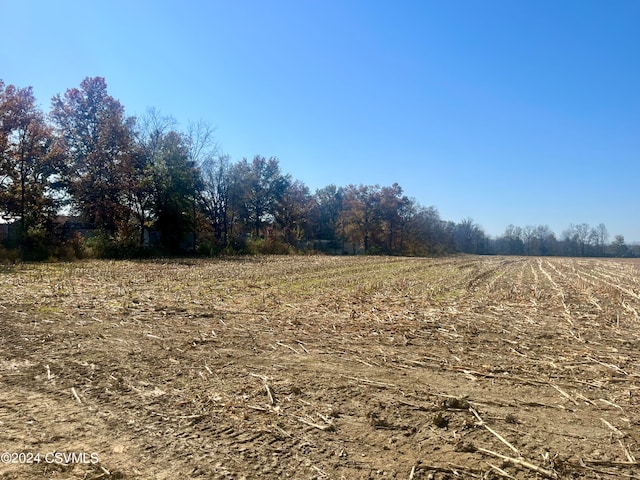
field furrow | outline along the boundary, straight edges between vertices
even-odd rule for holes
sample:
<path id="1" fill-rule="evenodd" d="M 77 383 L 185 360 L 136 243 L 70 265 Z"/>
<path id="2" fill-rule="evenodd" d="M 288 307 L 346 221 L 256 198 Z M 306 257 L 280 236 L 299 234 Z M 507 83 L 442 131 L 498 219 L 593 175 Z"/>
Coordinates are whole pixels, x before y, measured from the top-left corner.
<path id="1" fill-rule="evenodd" d="M 637 265 L 625 260 L 462 256 L 432 259 L 389 257 L 249 257 L 224 259 L 17 265 L 0 269 L 0 441 L 5 452 L 95 451 L 98 463 L 0 464 L 2 479 L 341 478 L 447 479 L 452 478 L 638 478 L 640 449 L 640 286 Z"/>

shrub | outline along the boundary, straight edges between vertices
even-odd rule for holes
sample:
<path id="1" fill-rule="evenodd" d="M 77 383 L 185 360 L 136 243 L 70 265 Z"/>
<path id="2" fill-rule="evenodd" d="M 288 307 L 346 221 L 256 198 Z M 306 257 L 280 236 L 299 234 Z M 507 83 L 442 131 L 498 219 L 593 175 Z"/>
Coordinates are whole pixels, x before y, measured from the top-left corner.
<path id="1" fill-rule="evenodd" d="M 45 228 L 36 226 L 32 227 L 29 227 L 26 234 L 25 245 L 23 256 L 24 260 L 40 261 L 48 259 L 52 253 L 55 246 L 55 241 L 50 236 Z"/>
<path id="2" fill-rule="evenodd" d="M 20 259 L 21 255 L 19 249 L 10 249 L 3 247 L 5 246 L 0 245 L 0 263 L 10 263 L 14 264 Z"/>
<path id="3" fill-rule="evenodd" d="M 252 238 L 246 241 L 247 254 L 259 254 L 284 255 L 294 253 L 294 251 L 291 246 L 279 240 L 258 238 Z"/>
<path id="4" fill-rule="evenodd" d="M 217 256 L 224 252 L 225 246 L 219 243 L 214 240 L 206 239 L 201 241 L 196 250 L 196 254 L 201 255 L 212 257 Z"/>

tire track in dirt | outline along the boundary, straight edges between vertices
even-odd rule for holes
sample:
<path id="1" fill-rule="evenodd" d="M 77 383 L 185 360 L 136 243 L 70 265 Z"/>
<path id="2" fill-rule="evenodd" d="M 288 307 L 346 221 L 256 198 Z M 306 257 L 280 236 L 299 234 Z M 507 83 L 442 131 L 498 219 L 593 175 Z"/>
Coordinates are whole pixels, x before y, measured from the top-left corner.
<path id="1" fill-rule="evenodd" d="M 269 258 L 258 261 L 225 261 L 173 263 L 91 263 L 91 268 L 35 265 L 21 278 L 19 270 L 1 285 L 6 315 L 0 317 L 2 356 L 0 360 L 0 424 L 11 442 L 61 449 L 84 446 L 98 449 L 104 470 L 67 466 L 57 472 L 22 468 L 0 473 L 23 479 L 59 479 L 282 478 L 492 478 L 498 475 L 488 461 L 518 479 L 541 478 L 533 471 L 486 454 L 486 450 L 528 461 L 563 478 L 595 478 L 594 467 L 610 478 L 632 475 L 636 465 L 626 464 L 640 444 L 638 389 L 640 345 L 637 322 L 604 323 L 603 313 L 587 301 L 590 294 L 606 309 L 614 297 L 609 287 L 582 289 L 585 274 L 594 264 L 618 273 L 617 263 L 490 257 L 459 257 L 444 259 L 328 259 Z M 289 286 L 304 281 L 306 270 L 314 287 L 304 292 Z M 574 325 L 562 320 L 563 297 Z M 492 433 L 499 433 L 521 456 Z M 26 425 L 35 411 L 38 424 Z M 38 300 L 43 289 L 47 293 L 46 304 Z M 636 289 L 631 279 L 622 287 Z"/>

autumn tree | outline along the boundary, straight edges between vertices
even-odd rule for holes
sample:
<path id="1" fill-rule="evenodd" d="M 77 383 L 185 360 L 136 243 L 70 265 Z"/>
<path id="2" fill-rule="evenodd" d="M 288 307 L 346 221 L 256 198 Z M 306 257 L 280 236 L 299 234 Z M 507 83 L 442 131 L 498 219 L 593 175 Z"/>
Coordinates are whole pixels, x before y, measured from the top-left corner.
<path id="1" fill-rule="evenodd" d="M 372 245 L 374 243 L 376 234 L 380 232 L 380 187 L 377 185 L 373 186 L 363 185 L 349 185 L 345 190 L 343 202 L 342 219 L 345 225 L 345 233 L 347 238 L 354 246 L 358 245 L 362 245 L 365 253 L 369 253 Z"/>
<path id="2" fill-rule="evenodd" d="M 436 208 L 432 206 L 426 207 L 415 205 L 406 219 L 407 224 L 406 229 L 406 238 L 403 252 L 413 255 L 425 255 L 440 254 L 453 251 L 452 226 L 442 220 Z"/>
<path id="3" fill-rule="evenodd" d="M 411 222 L 414 217 L 419 214 L 422 209 L 416 202 L 416 201 L 405 196 L 404 195 L 398 204 L 397 217 L 397 233 L 391 241 L 395 240 L 395 253 L 404 254 L 406 250 L 406 243 L 409 238 Z M 434 209 L 436 215 L 438 216 L 438 212 Z"/>
<path id="4" fill-rule="evenodd" d="M 65 175 L 65 183 L 75 208 L 80 212 L 86 221 L 103 230 L 113 232 L 117 230 L 119 225 L 128 221 L 131 212 L 123 197 L 123 193 L 127 192 L 128 176 L 132 170 L 131 165 L 134 146 L 133 131 L 134 119 L 125 117 L 124 110 L 120 102 L 108 95 L 106 81 L 102 77 L 84 78 L 79 87 L 67 90 L 63 97 L 56 95 L 52 101 L 51 118 L 56 128 L 57 135 L 66 156 Z"/>
<path id="5" fill-rule="evenodd" d="M 6 107 L 4 106 L 5 102 L 5 85 L 4 81 L 0 79 L 0 109 L 1 107 L 0 113 L 3 117 L 0 117 L 2 123 L 0 123 L 0 151 L 3 155 L 0 159 L 3 163 L 5 159 L 4 153 L 7 147 L 8 143 L 8 130 L 5 126 L 5 119 L 4 121 L 5 111 Z M 4 168 L 4 163 L 0 164 L 0 168 Z"/>
<path id="6" fill-rule="evenodd" d="M 298 243 L 309 236 L 311 232 L 311 215 L 314 205 L 314 201 L 308 187 L 300 181 L 297 180 L 290 183 L 285 189 L 275 206 L 274 219 L 280 230 L 284 241 L 293 246 L 297 246 Z"/>
<path id="7" fill-rule="evenodd" d="M 31 87 L 20 88 L 10 85 L 5 88 L 4 83 L 0 81 L 0 210 L 6 218 L 19 218 L 21 223 L 21 236 L 23 241 L 30 228 L 44 229 L 48 220 L 54 216 L 60 199 L 56 196 L 60 170 L 60 157 L 54 145 L 51 130 L 45 122 L 44 116 L 38 107 Z"/>
<path id="8" fill-rule="evenodd" d="M 411 201 L 403 195 L 403 191 L 398 183 L 394 183 L 393 185 L 381 188 L 379 192 L 379 201 L 380 227 L 385 236 L 385 249 L 388 253 L 397 252 L 401 249 L 396 241 L 401 240 L 407 212 L 406 208 Z"/>

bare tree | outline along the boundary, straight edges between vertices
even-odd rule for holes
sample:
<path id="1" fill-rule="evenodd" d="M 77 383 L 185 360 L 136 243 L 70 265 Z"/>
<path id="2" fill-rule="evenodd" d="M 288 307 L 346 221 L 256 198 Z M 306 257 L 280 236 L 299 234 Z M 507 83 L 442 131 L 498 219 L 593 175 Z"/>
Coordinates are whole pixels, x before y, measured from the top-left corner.
<path id="1" fill-rule="evenodd" d="M 503 237 L 505 243 L 506 241 L 506 252 L 510 254 L 518 254 L 522 253 L 521 227 L 517 227 L 510 223 L 506 228 Z"/>
<path id="2" fill-rule="evenodd" d="M 215 241 L 221 246 L 228 246 L 230 238 L 230 231 L 232 223 L 232 188 L 231 165 L 230 157 L 225 154 L 208 158 L 202 163 L 203 189 L 201 193 L 201 201 L 203 205 L 203 209 L 214 231 Z"/>
<path id="3" fill-rule="evenodd" d="M 524 243 L 526 255 L 531 255 L 532 243 L 533 242 L 536 230 L 534 226 L 528 225 L 522 229 L 522 238 Z"/>
<path id="4" fill-rule="evenodd" d="M 590 233 L 591 235 L 591 229 L 587 223 L 581 223 L 583 224 L 575 225 L 574 229 L 576 236 L 577 241 L 580 249 L 580 256 L 585 256 L 586 247 L 589 243 Z"/>
<path id="5" fill-rule="evenodd" d="M 535 235 L 537 246 L 537 254 L 542 255 L 546 255 L 553 254 L 555 250 L 556 246 L 556 239 L 554 234 L 551 230 L 548 225 L 539 225 L 535 230 Z"/>
<path id="6" fill-rule="evenodd" d="M 197 165 L 202 165 L 205 161 L 209 161 L 219 154 L 219 145 L 215 138 L 215 128 L 208 122 L 202 119 L 196 122 L 189 122 L 187 130 L 187 136 L 189 143 L 189 158 Z"/>
<path id="7" fill-rule="evenodd" d="M 480 226 L 474 223 L 473 219 L 469 218 L 462 219 L 462 221 L 455 225 L 454 236 L 456 250 L 465 253 L 470 253 L 474 254 L 483 253 L 483 242 L 485 238 L 485 235 Z"/>
<path id="8" fill-rule="evenodd" d="M 602 222 L 598 226 L 594 227 L 593 232 L 592 231 L 596 243 L 599 255 L 605 255 L 605 246 L 608 240 L 609 235 L 606 227 Z"/>

